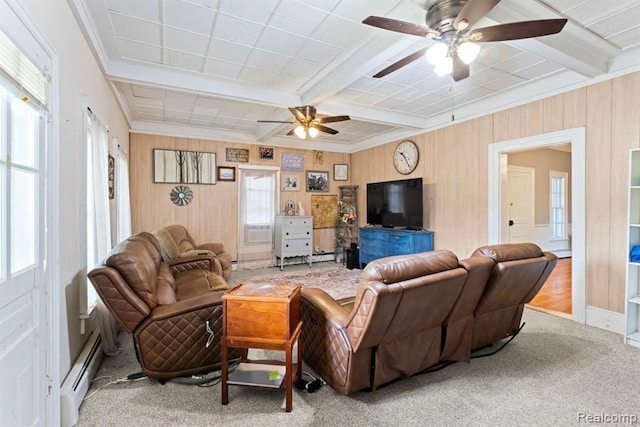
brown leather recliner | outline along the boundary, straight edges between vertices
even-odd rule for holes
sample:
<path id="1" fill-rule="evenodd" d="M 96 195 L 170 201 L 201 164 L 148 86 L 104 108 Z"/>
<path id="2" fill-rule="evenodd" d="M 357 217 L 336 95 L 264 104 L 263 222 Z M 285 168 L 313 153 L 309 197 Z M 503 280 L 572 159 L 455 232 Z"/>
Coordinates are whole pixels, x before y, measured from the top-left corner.
<path id="1" fill-rule="evenodd" d="M 514 243 L 479 247 L 471 257 L 487 257 L 493 259 L 495 264 L 483 293 L 475 309 L 473 328 L 472 349 L 484 347 L 504 338 L 511 336 L 517 332 L 520 326 L 524 305 L 532 300 L 539 291 L 551 273 L 557 262 L 557 256 L 549 252 L 544 252 L 536 245 L 532 243 Z"/>
<path id="2" fill-rule="evenodd" d="M 430 252 L 390 257 L 371 262 L 365 267 L 353 304 L 342 305 L 320 289 L 304 288 L 302 292 L 302 306 L 303 328 L 302 335 L 303 359 L 335 390 L 345 395 L 366 388 L 374 389 L 397 378 L 408 377 L 441 361 L 442 331 L 456 304 L 470 274 L 460 265 L 456 256 L 448 250 Z M 488 275 L 487 261 L 471 262 L 469 266 L 476 281 L 475 268 L 484 269 Z M 463 315 L 453 318 L 453 323 L 466 320 Z"/>
<path id="3" fill-rule="evenodd" d="M 232 270 L 232 258 L 230 254 L 225 251 L 222 243 L 210 243 L 196 244 L 193 238 L 185 227 L 181 225 L 175 224 L 156 229 L 152 233 L 158 240 L 160 244 L 163 260 L 168 261 L 185 256 L 192 256 L 209 252 L 215 256 L 215 267 L 211 270 L 227 279 L 231 276 Z"/>
<path id="4" fill-rule="evenodd" d="M 228 286 L 224 279 L 210 270 L 215 260 L 212 255 L 207 256 L 183 257 L 167 262 L 162 261 L 159 243 L 151 233 L 142 232 L 128 238 L 117 245 L 104 260 L 102 264 L 89 272 L 88 276 L 100 297 L 112 314 L 126 331 L 133 334 L 136 352 L 143 373 L 148 377 L 164 379 L 203 373 L 219 369 L 221 364 L 222 302 L 221 298 Z M 210 336 L 206 326 L 215 334 L 207 348 L 207 342 Z M 241 354 L 234 348 L 230 358 L 238 358 Z"/>

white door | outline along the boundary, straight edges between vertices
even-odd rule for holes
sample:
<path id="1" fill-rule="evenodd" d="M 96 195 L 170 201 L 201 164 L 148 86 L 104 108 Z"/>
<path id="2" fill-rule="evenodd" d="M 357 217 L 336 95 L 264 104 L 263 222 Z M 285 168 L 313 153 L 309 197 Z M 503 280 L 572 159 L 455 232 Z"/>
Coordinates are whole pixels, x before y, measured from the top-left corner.
<path id="1" fill-rule="evenodd" d="M 530 242 L 533 241 L 534 210 L 535 198 L 534 184 L 535 170 L 532 168 L 508 165 L 508 184 L 509 242 L 514 243 Z"/>
<path id="2" fill-rule="evenodd" d="M 0 77 L 0 426 L 44 425 L 47 400 L 47 365 L 46 302 L 44 295 L 45 217 L 45 176 L 46 118 L 39 107 L 10 80 Z M 17 63 L 20 53 L 10 49 L 16 45 L 8 45 L 0 24 L 0 51 L 11 54 Z M 6 24 L 7 14 L 5 3 L 0 3 L 1 24 Z"/>

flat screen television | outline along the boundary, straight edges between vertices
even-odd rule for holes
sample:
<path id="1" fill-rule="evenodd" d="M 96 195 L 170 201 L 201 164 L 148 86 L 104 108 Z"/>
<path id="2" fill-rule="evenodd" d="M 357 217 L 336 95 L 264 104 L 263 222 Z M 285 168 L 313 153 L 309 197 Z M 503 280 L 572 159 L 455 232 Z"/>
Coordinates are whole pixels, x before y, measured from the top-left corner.
<path id="1" fill-rule="evenodd" d="M 415 178 L 401 180 L 372 183 L 367 184 L 367 224 L 387 227 L 402 227 L 412 229 L 422 229 L 423 225 L 423 189 L 422 178 Z"/>

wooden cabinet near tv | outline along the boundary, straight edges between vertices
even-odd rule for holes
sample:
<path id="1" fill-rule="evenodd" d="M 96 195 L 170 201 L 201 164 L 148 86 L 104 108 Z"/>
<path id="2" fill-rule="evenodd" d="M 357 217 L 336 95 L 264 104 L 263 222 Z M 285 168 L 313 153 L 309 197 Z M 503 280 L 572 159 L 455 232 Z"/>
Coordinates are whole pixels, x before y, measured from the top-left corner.
<path id="1" fill-rule="evenodd" d="M 433 250 L 433 232 L 425 230 L 415 230 L 397 229 L 378 227 L 360 227 L 359 232 L 360 241 L 359 256 L 360 268 L 373 260 L 390 256 L 417 253 L 429 251 Z"/>

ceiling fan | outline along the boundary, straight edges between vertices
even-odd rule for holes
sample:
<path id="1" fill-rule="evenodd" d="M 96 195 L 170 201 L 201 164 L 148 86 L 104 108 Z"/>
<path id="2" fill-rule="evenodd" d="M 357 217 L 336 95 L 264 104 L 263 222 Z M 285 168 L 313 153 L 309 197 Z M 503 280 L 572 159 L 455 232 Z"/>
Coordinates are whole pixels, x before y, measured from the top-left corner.
<path id="1" fill-rule="evenodd" d="M 501 0 L 440 0 L 428 7 L 426 17 L 426 27 L 408 22 L 382 17 L 370 16 L 363 20 L 364 24 L 392 31 L 434 39 L 440 42 L 430 47 L 422 49 L 398 61 L 377 73 L 372 77 L 377 78 L 383 77 L 412 62 L 426 54 L 428 61 L 435 65 L 435 72 L 440 75 L 450 74 L 455 82 L 469 77 L 469 64 L 478 56 L 480 49 L 478 42 L 494 42 L 530 38 L 559 33 L 566 23 L 568 19 L 554 19 L 534 20 L 510 23 L 474 29 L 471 28 Z"/>
<path id="2" fill-rule="evenodd" d="M 334 135 L 340 132 L 336 130 L 323 125 L 329 123 L 351 120 L 348 115 L 332 116 L 328 117 L 316 118 L 316 108 L 312 106 L 308 106 L 289 107 L 289 109 L 297 121 L 285 121 L 259 120 L 256 122 L 265 123 L 285 123 L 294 124 L 298 123 L 298 125 L 289 131 L 287 135 L 295 135 L 302 139 L 309 137 L 313 138 L 317 136 L 320 131 Z"/>

